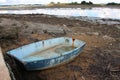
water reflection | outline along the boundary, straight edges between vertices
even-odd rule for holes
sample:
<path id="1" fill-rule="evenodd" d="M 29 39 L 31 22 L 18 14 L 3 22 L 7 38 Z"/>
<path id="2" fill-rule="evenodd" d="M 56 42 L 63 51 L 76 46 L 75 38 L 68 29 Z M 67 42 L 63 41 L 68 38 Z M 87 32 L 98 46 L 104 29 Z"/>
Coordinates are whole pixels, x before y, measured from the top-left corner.
<path id="1" fill-rule="evenodd" d="M 75 16 L 73 17 L 82 16 L 94 17 L 107 18 L 120 19 L 120 15 L 119 12 L 120 14 L 120 9 L 116 9 L 106 8 L 96 8 L 88 9 L 74 8 L 47 8 L 45 9 L 41 9 L 27 10 L 0 10 L 0 14 L 47 14 L 52 15 L 65 16 L 63 17 L 67 16 L 65 17 L 70 16 Z"/>

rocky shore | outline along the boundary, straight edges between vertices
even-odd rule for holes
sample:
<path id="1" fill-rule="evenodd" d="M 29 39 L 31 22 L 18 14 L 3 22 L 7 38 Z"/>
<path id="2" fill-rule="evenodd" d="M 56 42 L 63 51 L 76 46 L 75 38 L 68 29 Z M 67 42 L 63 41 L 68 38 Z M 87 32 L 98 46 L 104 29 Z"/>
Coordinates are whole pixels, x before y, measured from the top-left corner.
<path id="1" fill-rule="evenodd" d="M 5 15 L 0 15 L 0 44 L 2 48 L 3 54 L 4 52 L 5 61 L 10 65 L 11 69 L 16 80 L 119 80 L 120 78 L 120 20 L 101 19 L 93 20 L 92 21 L 82 17 L 78 19 L 70 18 L 63 18 L 47 15 L 39 14 L 33 15 L 35 14 L 27 15 L 11 15 L 3 14 Z M 45 70 L 39 71 L 27 71 L 21 68 L 14 59 L 13 60 L 10 56 L 6 55 L 6 51 L 19 47 L 23 45 L 42 40 L 51 38 L 60 37 L 62 36 L 73 37 L 84 41 L 87 43 L 86 47 L 80 55 L 72 61 L 66 64 L 53 68 Z"/>

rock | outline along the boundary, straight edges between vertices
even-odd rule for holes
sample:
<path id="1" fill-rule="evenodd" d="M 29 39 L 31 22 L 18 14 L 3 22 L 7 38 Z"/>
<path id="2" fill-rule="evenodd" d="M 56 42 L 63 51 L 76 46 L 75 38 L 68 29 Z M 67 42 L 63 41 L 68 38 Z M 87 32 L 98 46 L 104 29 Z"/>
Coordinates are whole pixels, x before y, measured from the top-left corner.
<path id="1" fill-rule="evenodd" d="M 118 29 L 120 29 L 120 26 L 114 26 Z"/>
<path id="2" fill-rule="evenodd" d="M 35 23 L 31 22 L 26 22 L 26 24 L 24 25 L 30 26 L 28 28 L 24 30 L 25 31 L 26 30 L 28 34 L 29 32 L 40 33 L 46 33 L 51 34 L 54 35 L 52 34 L 59 35 L 64 35 L 68 33 L 68 32 L 72 32 L 71 31 L 64 23 L 61 27 L 61 25 L 53 25 L 49 24 L 37 23 L 33 22 Z"/>
<path id="3" fill-rule="evenodd" d="M 64 27 L 67 27 L 67 25 L 63 24 Z"/>
<path id="4" fill-rule="evenodd" d="M 73 35 L 77 35 L 77 33 L 73 33 Z"/>
<path id="5" fill-rule="evenodd" d="M 55 29 L 46 29 L 42 31 L 45 33 L 46 33 L 50 34 L 55 37 L 56 36 L 61 36 L 67 34 L 67 32 L 63 29 L 59 28 L 57 29 L 53 28 Z"/>
<path id="6" fill-rule="evenodd" d="M 67 33 L 63 30 L 43 30 L 47 33 L 52 34 L 64 34 Z"/>
<path id="7" fill-rule="evenodd" d="M 85 80 L 85 77 L 84 76 L 80 77 L 83 79 L 81 80 Z"/>
<path id="8" fill-rule="evenodd" d="M 97 32 L 88 32 L 85 34 L 92 35 L 98 36 L 100 34 Z"/>
<path id="9" fill-rule="evenodd" d="M 85 33 L 79 33 L 79 35 L 85 35 Z"/>
<path id="10" fill-rule="evenodd" d="M 93 32 L 93 36 L 94 35 L 98 36 L 100 34 L 97 32 Z"/>
<path id="11" fill-rule="evenodd" d="M 67 32 L 71 32 L 71 29 L 67 27 L 63 26 L 62 29 L 63 29 Z"/>
<path id="12" fill-rule="evenodd" d="M 105 35 L 104 34 L 103 39 L 112 40 L 110 41 L 115 41 L 115 39 L 107 35 Z"/>
<path id="13" fill-rule="evenodd" d="M 112 43 L 108 44 L 112 46 L 113 44 Z"/>
<path id="14" fill-rule="evenodd" d="M 19 35 L 20 34 L 9 31 L 7 31 L 1 34 L 0 35 L 0 39 L 9 39 L 7 40 L 12 39 L 18 39 Z"/>
<path id="15" fill-rule="evenodd" d="M 110 71 L 115 72 L 116 72 L 120 71 L 120 57 L 117 58 L 113 59 L 115 60 L 112 60 L 110 67 Z"/>
<path id="16" fill-rule="evenodd" d="M 10 19 L 2 18 L 2 20 L 0 24 L 0 25 L 8 27 L 9 26 L 16 26 L 21 27 L 22 25 L 19 21 Z"/>
<path id="17" fill-rule="evenodd" d="M 47 27 L 42 27 L 43 32 L 45 33 L 58 35 L 64 35 L 68 33 L 69 31 L 70 33 L 70 29 L 65 26 L 61 26 L 57 25 L 56 26 L 50 25 Z"/>

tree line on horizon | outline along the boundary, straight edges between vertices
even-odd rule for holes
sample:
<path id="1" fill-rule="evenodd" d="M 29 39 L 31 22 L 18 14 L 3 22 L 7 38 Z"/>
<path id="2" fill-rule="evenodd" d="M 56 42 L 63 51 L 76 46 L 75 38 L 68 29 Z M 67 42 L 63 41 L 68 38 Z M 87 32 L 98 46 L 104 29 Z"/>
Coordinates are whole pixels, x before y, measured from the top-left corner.
<path id="1" fill-rule="evenodd" d="M 110 2 L 112 3 L 108 3 L 105 5 L 120 5 L 120 3 Z"/>
<path id="2" fill-rule="evenodd" d="M 93 2 L 89 1 L 90 2 L 82 1 L 80 2 L 82 3 L 72 2 L 67 4 L 72 5 L 80 5 L 78 4 L 87 5 L 93 5 Z"/>
<path id="3" fill-rule="evenodd" d="M 80 4 L 87 5 L 85 4 L 90 5 L 94 4 L 90 1 L 89 2 L 83 1 L 81 1 L 81 3 L 76 2 L 66 3 L 64 4 L 71 5 L 78 5 Z M 62 4 L 64 3 L 56 2 L 58 3 L 52 2 L 48 3 L 50 4 L 54 4 L 53 5 L 58 4 Z"/>
<path id="4" fill-rule="evenodd" d="M 89 2 L 83 1 L 80 2 L 82 3 L 74 2 L 69 3 L 65 3 L 63 4 L 72 5 L 94 5 L 94 3 L 90 1 Z M 105 4 L 107 5 L 120 5 L 120 3 L 110 2 L 110 3 Z M 58 4 L 62 4 L 64 3 L 56 2 L 58 3 L 51 2 L 49 3 L 54 5 L 56 4 L 60 5 Z"/>

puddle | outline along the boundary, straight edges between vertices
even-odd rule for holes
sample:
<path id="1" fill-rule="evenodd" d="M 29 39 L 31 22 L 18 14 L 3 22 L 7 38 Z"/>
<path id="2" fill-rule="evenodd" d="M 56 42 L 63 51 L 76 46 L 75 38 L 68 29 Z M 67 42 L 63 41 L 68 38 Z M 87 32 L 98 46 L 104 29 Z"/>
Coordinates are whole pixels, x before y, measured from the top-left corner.
<path id="1" fill-rule="evenodd" d="M 57 53 L 62 53 L 70 51 L 76 48 L 77 47 L 69 46 L 63 46 L 59 48 L 56 48 L 55 51 Z"/>
<path id="2" fill-rule="evenodd" d="M 67 17 L 71 16 L 75 17 L 82 16 L 95 17 L 104 18 L 119 19 L 120 19 L 120 15 L 119 12 L 120 14 L 120 9 L 106 8 L 96 8 L 88 9 L 74 8 L 45 8 L 43 9 L 26 10 L 0 10 L 0 14 L 43 14 L 54 15 L 62 17 Z"/>

